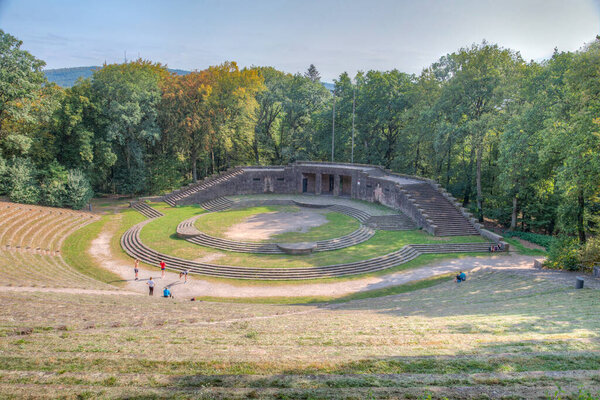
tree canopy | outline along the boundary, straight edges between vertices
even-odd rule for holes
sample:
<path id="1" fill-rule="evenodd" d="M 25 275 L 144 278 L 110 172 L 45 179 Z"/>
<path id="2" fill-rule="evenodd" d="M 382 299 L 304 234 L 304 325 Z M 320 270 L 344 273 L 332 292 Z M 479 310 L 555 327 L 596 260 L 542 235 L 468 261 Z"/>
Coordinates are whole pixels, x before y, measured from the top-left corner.
<path id="1" fill-rule="evenodd" d="M 103 66 L 67 90 L 47 83 L 42 72 L 43 62 L 21 48 L 21 41 L 0 30 L 0 192 L 17 201 L 81 207 L 95 193 L 160 194 L 239 164 L 283 164 L 302 159 L 327 160 L 331 158 L 332 120 L 335 116 L 335 161 L 374 164 L 400 172 L 435 179 L 474 212 L 481 221 L 497 223 L 507 229 L 571 235 L 582 243 L 597 231 L 600 212 L 600 43 L 598 39 L 576 52 L 555 52 L 549 60 L 525 62 L 518 52 L 484 41 L 443 56 L 416 76 L 398 71 L 360 71 L 353 77 L 343 72 L 335 81 L 332 93 L 323 86 L 318 70 L 312 63 L 304 73 L 290 74 L 268 67 L 239 68 L 234 61 L 177 76 L 162 65 L 145 60 Z"/>

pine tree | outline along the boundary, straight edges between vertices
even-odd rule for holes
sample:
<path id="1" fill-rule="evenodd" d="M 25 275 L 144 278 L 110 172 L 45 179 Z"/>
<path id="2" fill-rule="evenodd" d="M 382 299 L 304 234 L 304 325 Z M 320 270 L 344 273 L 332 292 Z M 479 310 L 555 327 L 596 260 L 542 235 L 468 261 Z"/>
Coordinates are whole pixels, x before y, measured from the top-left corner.
<path id="1" fill-rule="evenodd" d="M 311 81 L 316 82 L 320 82 L 321 77 L 317 69 L 314 64 L 310 64 L 310 65 L 307 71 L 304 75 L 306 77 L 310 79 Z"/>

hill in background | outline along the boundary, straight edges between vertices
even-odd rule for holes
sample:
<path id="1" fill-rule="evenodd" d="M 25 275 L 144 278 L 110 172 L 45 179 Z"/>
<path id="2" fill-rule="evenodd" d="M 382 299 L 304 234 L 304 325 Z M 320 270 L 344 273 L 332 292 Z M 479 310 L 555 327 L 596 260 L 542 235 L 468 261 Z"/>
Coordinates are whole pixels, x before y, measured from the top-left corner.
<path id="1" fill-rule="evenodd" d="M 53 82 L 62 87 L 72 87 L 80 77 L 84 79 L 91 77 L 95 70 L 102 68 L 101 66 L 88 66 L 86 67 L 77 67 L 53 69 L 44 70 L 45 75 L 50 82 Z M 179 75 L 185 75 L 191 72 L 189 71 L 178 69 L 170 69 L 168 70 Z"/>
<path id="2" fill-rule="evenodd" d="M 80 78 L 86 79 L 92 76 L 95 70 L 101 68 L 101 66 L 89 66 L 85 67 L 74 67 L 70 68 L 48 69 L 44 71 L 48 81 L 53 82 L 62 87 L 72 87 L 76 82 Z M 178 69 L 170 69 L 168 70 L 179 75 L 185 75 L 191 72 L 190 71 Z M 328 90 L 333 91 L 334 87 L 333 83 L 321 82 Z"/>

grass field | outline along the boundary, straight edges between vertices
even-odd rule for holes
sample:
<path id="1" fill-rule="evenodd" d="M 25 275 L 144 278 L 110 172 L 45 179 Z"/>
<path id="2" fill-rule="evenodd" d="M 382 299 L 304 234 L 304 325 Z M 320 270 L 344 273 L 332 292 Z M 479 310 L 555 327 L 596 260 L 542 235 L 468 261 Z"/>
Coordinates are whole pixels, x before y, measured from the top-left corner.
<path id="1" fill-rule="evenodd" d="M 273 268 L 322 266 L 357 261 L 372 258 L 395 251 L 408 244 L 427 243 L 451 243 L 484 242 L 483 238 L 479 236 L 434 237 L 422 231 L 379 231 L 370 239 L 358 245 L 334 251 L 320 252 L 302 256 L 254 254 L 239 253 L 222 251 L 197 245 L 178 238 L 175 233 L 177 225 L 183 220 L 203 212 L 203 209 L 197 206 L 185 206 L 173 208 L 163 203 L 153 203 L 153 207 L 166 215 L 149 223 L 142 229 L 140 236 L 143 243 L 152 248 L 163 253 L 177 256 L 184 259 L 199 260 L 210 258 L 211 262 L 224 265 Z"/>
<path id="2" fill-rule="evenodd" d="M 426 288 L 411 287 L 407 293 L 331 304 L 284 305 L 219 303 L 110 296 L 36 293 L 22 294 L 0 293 L 0 391 L 3 397 L 80 398 L 216 398 L 323 399 L 436 398 L 554 398 L 559 388 L 568 395 L 591 392 L 590 399 L 595 398 L 600 387 L 600 319 L 596 318 L 600 303 L 600 290 L 576 290 L 536 276 L 481 270 L 460 286 L 447 279 Z"/>
<path id="3" fill-rule="evenodd" d="M 223 238 L 227 238 L 226 232 L 234 225 L 239 223 L 257 214 L 279 212 L 293 213 L 300 212 L 302 208 L 295 206 L 262 206 L 260 207 L 252 207 L 241 209 L 232 209 L 216 213 L 212 213 L 196 220 L 195 226 L 201 231 L 213 236 Z M 305 232 L 287 232 L 274 235 L 263 242 L 287 243 L 296 242 L 326 240 L 346 235 L 358 229 L 360 225 L 356 219 L 340 213 L 334 212 L 323 212 L 328 222 L 320 226 L 314 227 Z M 245 241 L 254 241 L 251 237 Z"/>

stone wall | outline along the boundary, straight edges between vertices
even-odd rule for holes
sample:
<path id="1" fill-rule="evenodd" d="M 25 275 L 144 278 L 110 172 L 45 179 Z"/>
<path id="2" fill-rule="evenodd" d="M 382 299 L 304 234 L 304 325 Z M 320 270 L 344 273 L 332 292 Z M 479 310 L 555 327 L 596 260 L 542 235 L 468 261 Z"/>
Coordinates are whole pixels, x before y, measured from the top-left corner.
<path id="1" fill-rule="evenodd" d="M 235 195 L 273 193 L 288 194 L 301 194 L 303 189 L 302 177 L 308 177 L 308 183 L 307 194 L 339 196 L 343 195 L 355 199 L 378 203 L 400 211 L 410 217 L 417 226 L 435 235 L 435 228 L 419 210 L 412 201 L 408 199 L 402 191 L 402 183 L 409 179 L 413 183 L 420 183 L 427 182 L 435 187 L 435 182 L 425 179 L 392 173 L 380 166 L 319 162 L 297 162 L 283 167 L 237 167 L 228 171 L 238 170 L 243 172 L 224 181 L 213 184 L 210 188 L 199 191 L 187 197 L 177 201 L 177 204 L 198 204 L 218 197 Z M 333 177 L 333 190 L 329 192 L 329 175 Z M 445 192 L 440 192 L 440 196 L 446 196 Z M 468 214 L 464 217 L 469 219 Z"/>

